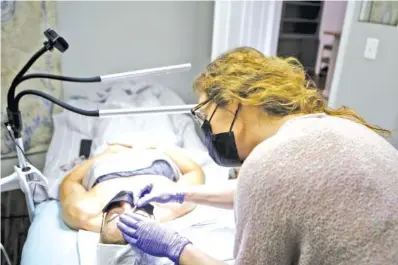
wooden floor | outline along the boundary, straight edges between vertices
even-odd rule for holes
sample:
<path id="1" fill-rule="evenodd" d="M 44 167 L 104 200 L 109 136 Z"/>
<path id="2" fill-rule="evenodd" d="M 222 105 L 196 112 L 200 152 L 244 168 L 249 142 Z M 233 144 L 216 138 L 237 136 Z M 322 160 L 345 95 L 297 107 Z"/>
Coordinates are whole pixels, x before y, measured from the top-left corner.
<path id="1" fill-rule="evenodd" d="M 20 190 L 14 191 L 1 193 L 1 242 L 5 248 L 11 261 L 12 265 L 20 264 L 21 259 L 22 249 L 26 239 L 29 226 L 30 223 L 26 206 L 24 194 Z M 5 265 L 7 264 L 3 254 L 1 254 L 1 265 Z"/>

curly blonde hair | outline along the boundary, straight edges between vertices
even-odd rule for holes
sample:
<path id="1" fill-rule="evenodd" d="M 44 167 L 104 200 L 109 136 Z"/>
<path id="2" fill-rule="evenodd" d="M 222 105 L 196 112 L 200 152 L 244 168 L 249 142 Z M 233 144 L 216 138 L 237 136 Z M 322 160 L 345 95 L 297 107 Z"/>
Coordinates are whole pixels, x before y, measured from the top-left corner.
<path id="1" fill-rule="evenodd" d="M 266 56 L 254 48 L 248 47 L 240 47 L 223 54 L 207 66 L 206 70 L 195 80 L 193 85 L 195 92 L 204 93 L 218 104 L 223 105 L 230 102 L 239 102 L 243 104 L 262 107 L 266 113 L 275 116 L 283 116 L 293 114 L 300 114 L 325 113 L 332 116 L 337 116 L 349 119 L 362 124 L 382 135 L 390 135 L 391 132 L 374 125 L 369 124 L 353 110 L 346 107 L 335 109 L 329 108 L 312 80 L 307 78 L 303 67 L 298 60 L 292 57 L 284 58 Z"/>

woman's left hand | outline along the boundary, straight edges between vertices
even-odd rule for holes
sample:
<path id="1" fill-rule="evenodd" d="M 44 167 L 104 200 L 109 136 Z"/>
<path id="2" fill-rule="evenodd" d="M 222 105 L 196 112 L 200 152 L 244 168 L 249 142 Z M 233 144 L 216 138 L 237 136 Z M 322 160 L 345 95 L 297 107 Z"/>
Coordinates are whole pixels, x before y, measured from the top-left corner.
<path id="1" fill-rule="evenodd" d="M 179 259 L 184 248 L 191 243 L 188 239 L 182 236 L 177 232 L 163 224 L 161 224 L 152 220 L 133 213 L 130 213 L 121 215 L 118 226 L 121 231 L 124 238 L 130 245 L 136 247 L 144 252 L 153 256 L 162 257 L 167 257 L 174 262 L 178 264 Z"/>

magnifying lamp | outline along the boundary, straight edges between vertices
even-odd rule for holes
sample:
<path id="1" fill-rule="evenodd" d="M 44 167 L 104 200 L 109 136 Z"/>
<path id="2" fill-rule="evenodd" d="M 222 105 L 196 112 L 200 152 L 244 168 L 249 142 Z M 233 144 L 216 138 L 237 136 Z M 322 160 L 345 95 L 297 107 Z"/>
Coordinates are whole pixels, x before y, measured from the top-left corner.
<path id="1" fill-rule="evenodd" d="M 7 116 L 8 120 L 5 124 L 7 129 L 15 141 L 17 156 L 19 165 L 14 167 L 15 172 L 9 176 L 0 179 L 0 184 L 1 192 L 10 190 L 21 189 L 25 194 L 30 220 L 32 220 L 35 207 L 33 196 L 29 186 L 29 181 L 40 182 L 42 186 L 47 187 L 47 178 L 37 169 L 32 165 L 28 164 L 25 159 L 23 142 L 21 133 L 22 129 L 22 122 L 21 113 L 19 107 L 20 100 L 26 95 L 35 95 L 46 99 L 68 110 L 85 116 L 102 117 L 153 114 L 172 114 L 189 113 L 194 105 L 163 106 L 157 107 L 122 109 L 88 110 L 77 108 L 43 92 L 35 90 L 24 90 L 15 95 L 16 89 L 18 85 L 25 81 L 36 78 L 50 79 L 69 82 L 85 83 L 112 82 L 123 79 L 133 78 L 143 76 L 150 76 L 162 74 L 167 74 L 185 71 L 191 68 L 190 63 L 161 67 L 114 74 L 91 77 L 72 77 L 43 73 L 25 74 L 38 58 L 39 58 L 48 51 L 53 51 L 54 48 L 63 53 L 70 47 L 65 39 L 57 34 L 53 29 L 48 29 L 43 33 L 47 39 L 44 43 L 42 48 L 33 55 L 15 77 L 10 86 L 7 97 Z"/>
<path id="2" fill-rule="evenodd" d="M 38 58 L 48 51 L 52 51 L 55 48 L 63 53 L 70 47 L 66 40 L 51 29 L 47 29 L 44 33 L 47 39 L 41 49 L 33 55 L 23 68 L 16 76 L 12 82 L 7 96 L 8 102 L 7 111 L 8 121 L 5 125 L 11 130 L 18 145 L 16 149 L 20 167 L 24 168 L 26 164 L 23 154 L 23 142 L 21 137 L 22 123 L 21 114 L 19 108 L 20 100 L 26 95 L 35 95 L 46 99 L 68 110 L 85 116 L 100 117 L 135 115 L 152 114 L 172 114 L 189 113 L 193 105 L 164 106 L 144 108 L 118 109 L 94 110 L 88 110 L 77 108 L 41 91 L 33 90 L 25 90 L 19 93 L 15 96 L 16 89 L 19 84 L 30 79 L 37 78 L 51 79 L 69 82 L 88 83 L 105 82 L 113 82 L 119 80 L 143 76 L 150 76 L 162 74 L 167 74 L 185 71 L 191 68 L 190 63 L 162 67 L 147 69 L 107 75 L 91 77 L 72 77 L 42 73 L 28 74 L 24 75 Z"/>

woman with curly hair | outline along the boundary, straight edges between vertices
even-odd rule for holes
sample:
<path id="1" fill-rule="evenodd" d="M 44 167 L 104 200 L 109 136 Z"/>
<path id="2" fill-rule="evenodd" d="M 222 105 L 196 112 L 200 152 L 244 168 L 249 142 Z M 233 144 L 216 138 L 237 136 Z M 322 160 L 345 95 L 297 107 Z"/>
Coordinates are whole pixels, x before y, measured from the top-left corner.
<path id="1" fill-rule="evenodd" d="M 199 104 L 191 112 L 201 125 L 209 153 L 217 164 L 228 167 L 241 167 L 237 180 L 230 180 L 231 185 L 217 188 L 204 185 L 196 187 L 171 191 L 155 185 L 144 186 L 141 193 L 136 194 L 139 206 L 149 203 L 191 202 L 235 209 L 236 220 L 235 265 L 290 265 L 295 264 L 308 265 L 373 264 L 398 265 L 398 151 L 380 135 L 390 135 L 390 132 L 367 122 L 353 110 L 345 107 L 337 109 L 329 108 L 319 92 L 307 78 L 301 64 L 294 58 L 267 57 L 253 48 L 243 47 L 225 53 L 212 62 L 194 82 L 194 89 L 199 95 Z M 223 264 L 200 251 L 186 238 L 164 225 L 145 220 L 136 215 L 126 215 L 120 219 L 119 228 L 129 243 L 152 255 L 167 257 L 179 264 L 202 265 Z"/>

